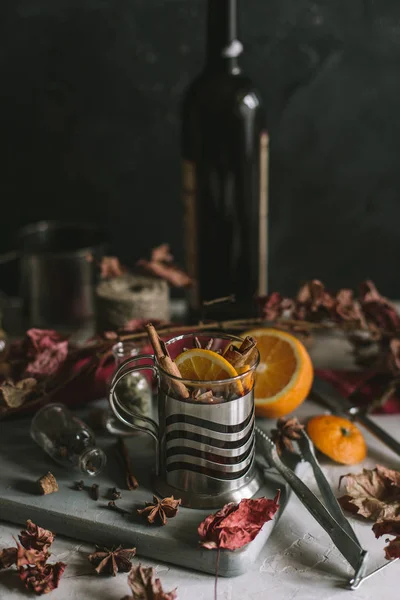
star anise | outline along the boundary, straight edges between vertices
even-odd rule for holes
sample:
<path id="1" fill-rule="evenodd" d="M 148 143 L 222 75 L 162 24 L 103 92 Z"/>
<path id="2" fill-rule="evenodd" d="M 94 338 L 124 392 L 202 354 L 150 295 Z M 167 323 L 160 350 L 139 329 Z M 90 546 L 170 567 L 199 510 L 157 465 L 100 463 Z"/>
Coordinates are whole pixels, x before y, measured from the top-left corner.
<path id="1" fill-rule="evenodd" d="M 296 452 L 292 442 L 296 440 L 300 439 L 301 432 L 305 426 L 301 424 L 296 417 L 286 418 L 280 417 L 277 422 L 277 428 L 272 430 L 271 433 L 272 440 L 275 442 L 278 453 L 281 454 L 285 450 L 295 454 Z"/>
<path id="2" fill-rule="evenodd" d="M 162 525 L 166 525 L 168 518 L 173 518 L 177 513 L 182 499 L 176 499 L 172 496 L 161 499 L 154 495 L 153 496 L 153 503 L 146 503 L 146 507 L 142 509 L 138 509 L 138 513 L 146 517 L 150 524 L 154 524 L 157 518 L 160 521 Z"/>
<path id="3" fill-rule="evenodd" d="M 88 556 L 88 559 L 91 564 L 95 566 L 95 571 L 99 574 L 109 574 L 115 576 L 119 572 L 130 572 L 132 565 L 131 560 L 136 553 L 136 548 L 124 549 L 120 546 L 114 550 L 102 547 L 96 546 L 96 551 Z"/>

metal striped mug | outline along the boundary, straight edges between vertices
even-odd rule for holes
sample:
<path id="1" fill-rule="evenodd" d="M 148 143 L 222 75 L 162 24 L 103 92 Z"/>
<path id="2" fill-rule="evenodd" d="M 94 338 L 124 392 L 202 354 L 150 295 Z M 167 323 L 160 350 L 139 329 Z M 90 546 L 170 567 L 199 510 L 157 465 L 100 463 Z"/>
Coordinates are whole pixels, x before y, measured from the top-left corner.
<path id="1" fill-rule="evenodd" d="M 238 376 L 216 381 L 205 381 L 178 379 L 164 370 L 153 355 L 142 355 L 128 359 L 122 363 L 114 375 L 110 385 L 109 400 L 113 412 L 126 426 L 146 432 L 156 441 L 155 490 L 164 497 L 170 495 L 181 498 L 184 506 L 195 508 L 215 508 L 229 502 L 251 497 L 259 489 L 261 482 L 255 463 L 255 422 L 253 389 L 259 357 L 257 350 L 247 370 Z M 137 415 L 120 401 L 117 391 L 118 383 L 131 372 L 151 370 L 157 382 L 158 394 L 158 424 L 152 419 Z M 167 342 L 168 352 L 173 360 L 185 349 L 195 347 L 199 341 L 202 348 L 212 341 L 212 350 L 223 353 L 228 345 L 242 340 L 231 335 L 218 333 L 202 333 L 198 335 L 188 334 L 173 338 Z M 181 398 L 177 392 L 177 382 L 184 383 L 190 394 L 189 398 Z M 143 425 L 134 420 L 138 417 L 147 424 Z"/>

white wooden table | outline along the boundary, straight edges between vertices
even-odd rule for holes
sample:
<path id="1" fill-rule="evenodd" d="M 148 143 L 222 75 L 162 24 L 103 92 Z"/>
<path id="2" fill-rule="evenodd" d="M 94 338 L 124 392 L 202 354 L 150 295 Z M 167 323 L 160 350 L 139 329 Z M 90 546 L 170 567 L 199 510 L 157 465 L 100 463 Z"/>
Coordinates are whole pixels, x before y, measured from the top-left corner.
<path id="1" fill-rule="evenodd" d="M 375 600 L 380 597 L 389 600 L 399 600 L 400 560 L 393 564 L 363 584 L 358 590 L 352 591 L 343 588 L 344 580 L 350 576 L 351 570 L 344 559 L 332 544 L 329 537 L 313 519 L 294 495 L 287 508 L 257 560 L 247 574 L 231 579 L 220 578 L 218 584 L 218 600 L 307 600 L 318 598 L 325 600 Z M 52 600 L 119 600 L 129 591 L 126 574 L 119 574 L 115 577 L 96 576 L 86 558 L 93 547 L 75 540 L 57 537 L 52 548 L 54 561 L 61 560 L 68 564 L 59 588 L 51 593 Z M 213 598 L 214 578 L 210 576 L 144 560 L 142 564 L 155 566 L 165 590 L 169 591 L 177 586 L 179 600 L 209 600 Z M 373 467 L 378 463 L 400 470 L 400 458 L 365 433 L 370 449 L 365 463 L 351 468 L 325 463 L 324 470 L 334 489 L 338 488 L 339 476 L 350 471 L 357 472 L 364 466 Z M 385 562 L 383 550 L 385 536 L 377 541 L 372 532 L 372 523 L 351 519 L 361 543 L 369 552 L 369 571 Z M 328 363 L 347 367 L 349 347 L 339 340 L 330 349 L 324 344 L 320 349 L 313 348 L 312 355 L 318 354 L 322 358 L 317 362 L 321 365 Z M 12 569 L 0 572 L 0 600 L 13 600 L 26 597 L 26 593 Z M 19 527 L 0 521 L 0 548 L 13 545 L 12 536 L 18 535 Z M 376 421 L 400 439 L 400 415 L 375 417 Z M 299 417 L 324 412 L 308 400 L 298 412 Z M 302 479 L 317 492 L 310 470 Z M 273 424 L 263 421 L 267 427 Z"/>

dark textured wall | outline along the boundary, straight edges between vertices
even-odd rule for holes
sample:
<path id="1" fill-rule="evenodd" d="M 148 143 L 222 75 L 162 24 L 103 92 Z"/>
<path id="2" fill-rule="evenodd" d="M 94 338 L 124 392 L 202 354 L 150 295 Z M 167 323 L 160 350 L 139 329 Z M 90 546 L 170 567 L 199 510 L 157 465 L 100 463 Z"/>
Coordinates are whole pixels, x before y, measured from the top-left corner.
<path id="1" fill-rule="evenodd" d="M 185 87 L 202 65 L 204 32 L 205 0 L 4 0 L 0 9 L 0 78 L 2 242 L 21 224 L 45 217 L 96 222 L 107 228 L 116 252 L 127 258 L 139 256 L 148 247 L 169 240 L 178 256 L 182 258 L 179 146 L 179 104 Z M 260 87 L 267 104 L 272 151 L 271 164 L 271 286 L 290 293 L 301 279 L 318 276 L 333 286 L 354 285 L 366 276 L 374 278 L 386 294 L 400 297 L 400 282 L 397 266 L 400 250 L 400 6 L 398 0 L 241 0 L 242 39 L 246 47 L 245 67 Z"/>

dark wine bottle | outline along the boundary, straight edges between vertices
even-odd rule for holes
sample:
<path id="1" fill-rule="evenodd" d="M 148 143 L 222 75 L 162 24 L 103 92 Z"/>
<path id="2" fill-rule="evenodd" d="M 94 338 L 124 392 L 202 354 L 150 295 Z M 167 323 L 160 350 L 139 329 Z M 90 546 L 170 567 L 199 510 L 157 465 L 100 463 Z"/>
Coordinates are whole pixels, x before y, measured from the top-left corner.
<path id="1" fill-rule="evenodd" d="M 207 53 L 204 69 L 188 88 L 183 103 L 182 128 L 183 176 L 183 193 L 185 216 L 185 246 L 187 270 L 195 281 L 190 293 L 190 306 L 193 314 L 199 314 L 203 302 L 233 294 L 237 297 L 234 305 L 215 305 L 207 309 L 206 316 L 219 317 L 232 311 L 238 316 L 254 315 L 254 300 L 256 295 L 267 293 L 267 236 L 268 140 L 261 97 L 249 77 L 242 72 L 239 61 L 243 48 L 238 38 L 237 0 L 208 0 Z"/>

